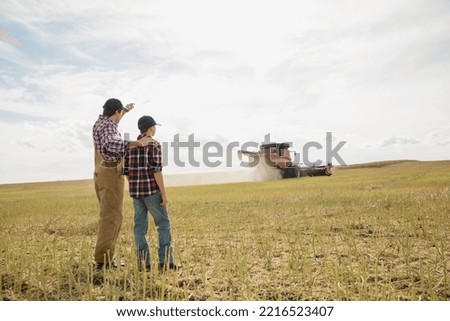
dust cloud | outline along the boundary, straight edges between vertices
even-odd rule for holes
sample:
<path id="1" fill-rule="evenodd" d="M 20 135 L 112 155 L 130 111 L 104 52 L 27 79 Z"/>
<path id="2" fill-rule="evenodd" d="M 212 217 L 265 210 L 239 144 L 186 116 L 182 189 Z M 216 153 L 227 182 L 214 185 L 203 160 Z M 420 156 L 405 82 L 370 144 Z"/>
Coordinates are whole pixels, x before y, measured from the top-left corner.
<path id="1" fill-rule="evenodd" d="M 280 170 L 273 167 L 270 167 L 263 163 L 261 164 L 260 164 L 256 167 L 252 169 L 252 174 L 251 172 L 252 180 L 253 181 L 269 181 L 281 179 Z"/>
<path id="2" fill-rule="evenodd" d="M 267 181 L 280 179 L 279 170 L 266 166 L 259 166 L 243 170 L 216 172 L 189 173 L 177 174 L 165 174 L 164 177 L 166 187 L 179 186 L 200 185 L 219 184 L 242 182 L 248 182 Z"/>

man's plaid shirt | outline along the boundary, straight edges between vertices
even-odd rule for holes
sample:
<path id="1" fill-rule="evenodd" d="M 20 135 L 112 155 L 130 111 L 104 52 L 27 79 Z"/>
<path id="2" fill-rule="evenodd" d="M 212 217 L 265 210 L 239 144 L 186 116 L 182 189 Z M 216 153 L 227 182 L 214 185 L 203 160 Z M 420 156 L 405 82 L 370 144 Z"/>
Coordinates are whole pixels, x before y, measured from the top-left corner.
<path id="1" fill-rule="evenodd" d="M 161 143 L 154 141 L 145 147 L 138 147 L 130 149 L 125 159 L 124 175 L 127 175 L 129 184 L 129 192 L 131 197 L 136 198 L 142 198 L 154 194 L 159 191 L 159 188 L 154 177 L 154 172 L 158 172 L 162 171 L 162 154 Z M 139 135 L 138 140 L 145 135 Z"/>
<path id="2" fill-rule="evenodd" d="M 122 140 L 121 136 L 118 130 L 118 125 L 107 116 L 99 115 L 98 119 L 95 123 L 93 127 L 93 138 L 95 147 L 102 155 L 105 161 L 111 162 L 115 162 L 120 160 L 124 155 L 125 150 L 127 150 L 129 146 L 129 142 Z"/>

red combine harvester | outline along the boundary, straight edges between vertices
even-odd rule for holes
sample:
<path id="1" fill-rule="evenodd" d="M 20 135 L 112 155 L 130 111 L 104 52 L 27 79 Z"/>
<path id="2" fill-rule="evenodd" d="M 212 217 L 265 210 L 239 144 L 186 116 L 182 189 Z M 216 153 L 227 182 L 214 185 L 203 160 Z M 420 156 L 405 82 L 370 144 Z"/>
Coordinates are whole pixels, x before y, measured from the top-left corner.
<path id="1" fill-rule="evenodd" d="M 292 160 L 290 148 L 290 143 L 268 143 L 264 144 L 261 144 L 259 151 L 253 152 L 255 151 L 238 150 L 238 156 L 241 161 L 242 159 L 242 154 L 250 158 L 249 167 L 254 167 L 265 166 L 271 168 L 278 169 L 280 178 L 306 177 L 307 176 L 328 176 L 332 175 L 332 169 L 333 165 L 329 163 L 323 166 L 301 166 L 298 164 L 294 164 Z"/>

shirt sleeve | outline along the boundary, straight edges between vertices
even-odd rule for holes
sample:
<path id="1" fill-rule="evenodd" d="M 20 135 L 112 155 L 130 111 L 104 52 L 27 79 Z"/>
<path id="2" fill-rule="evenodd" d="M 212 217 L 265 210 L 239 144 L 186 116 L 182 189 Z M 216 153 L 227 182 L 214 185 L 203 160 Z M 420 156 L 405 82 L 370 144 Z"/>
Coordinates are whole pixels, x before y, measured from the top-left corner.
<path id="1" fill-rule="evenodd" d="M 107 129 L 103 131 L 103 134 L 101 138 L 101 144 L 102 149 L 111 154 L 116 154 L 119 158 L 123 156 L 125 152 L 129 147 L 129 142 L 125 141 L 121 138 L 120 134 L 115 128 L 111 127 L 107 127 Z"/>
<path id="2" fill-rule="evenodd" d="M 151 144 L 151 148 L 149 148 L 149 166 L 151 171 L 156 172 L 161 172 L 162 170 L 163 165 L 162 152 L 161 144 L 158 142 L 154 142 Z"/>

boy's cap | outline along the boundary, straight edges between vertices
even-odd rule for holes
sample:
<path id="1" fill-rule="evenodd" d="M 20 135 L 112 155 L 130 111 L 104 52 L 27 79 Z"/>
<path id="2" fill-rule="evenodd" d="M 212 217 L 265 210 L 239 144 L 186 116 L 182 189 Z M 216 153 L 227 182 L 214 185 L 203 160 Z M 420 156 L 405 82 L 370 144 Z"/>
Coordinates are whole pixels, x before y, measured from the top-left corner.
<path id="1" fill-rule="evenodd" d="M 144 131 L 153 126 L 158 125 L 162 125 L 158 123 L 157 124 L 153 117 L 145 115 L 146 116 L 142 116 L 138 121 L 138 127 L 141 131 L 145 130 Z"/>
<path id="2" fill-rule="evenodd" d="M 103 107 L 103 109 L 114 111 L 118 110 L 122 110 L 126 112 L 130 111 L 129 110 L 123 106 L 122 102 L 118 99 L 114 98 L 109 98 L 105 103 Z"/>

